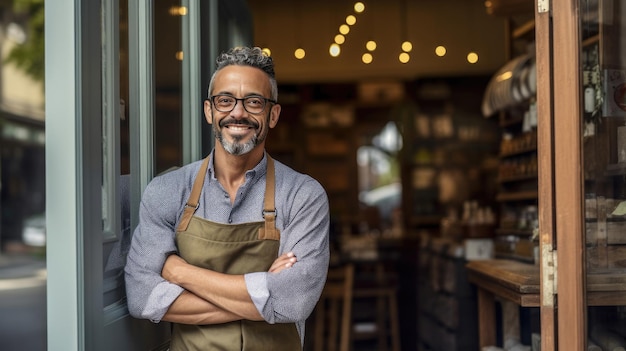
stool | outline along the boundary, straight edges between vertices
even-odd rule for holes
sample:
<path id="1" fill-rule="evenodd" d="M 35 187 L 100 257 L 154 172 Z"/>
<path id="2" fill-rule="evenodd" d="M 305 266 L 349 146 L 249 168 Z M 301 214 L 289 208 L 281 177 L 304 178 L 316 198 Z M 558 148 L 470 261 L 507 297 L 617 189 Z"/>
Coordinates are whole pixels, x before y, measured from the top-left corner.
<path id="1" fill-rule="evenodd" d="M 354 265 L 349 264 L 338 267 L 331 267 L 328 272 L 327 281 L 315 311 L 314 350 L 319 351 L 325 350 L 332 351 L 349 351 L 350 347 L 350 335 L 352 308 L 352 301 L 354 274 Z M 338 325 L 341 320 L 340 329 Z M 339 308 L 341 305 L 341 312 Z"/>

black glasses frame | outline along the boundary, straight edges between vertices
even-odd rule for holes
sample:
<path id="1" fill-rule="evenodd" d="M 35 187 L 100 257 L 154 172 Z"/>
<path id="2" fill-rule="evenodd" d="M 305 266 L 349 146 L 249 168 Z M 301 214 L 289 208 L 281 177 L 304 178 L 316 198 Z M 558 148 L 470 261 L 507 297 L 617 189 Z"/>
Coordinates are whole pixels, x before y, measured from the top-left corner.
<path id="1" fill-rule="evenodd" d="M 243 107 L 246 112 L 253 114 L 259 114 L 263 112 L 268 102 L 276 105 L 277 101 L 272 99 L 257 95 L 249 96 L 242 98 L 237 98 L 231 95 L 225 94 L 219 94 L 217 95 L 210 96 L 210 102 L 215 108 L 219 112 L 227 113 L 233 111 L 237 104 L 241 101 Z M 264 102 L 263 108 L 258 112 L 253 112 L 248 110 L 244 101 L 251 98 L 262 99 Z M 231 98 L 235 100 L 235 102 L 232 107 L 228 110 L 223 110 L 219 108 L 217 103 L 213 100 L 218 97 L 226 97 Z"/>

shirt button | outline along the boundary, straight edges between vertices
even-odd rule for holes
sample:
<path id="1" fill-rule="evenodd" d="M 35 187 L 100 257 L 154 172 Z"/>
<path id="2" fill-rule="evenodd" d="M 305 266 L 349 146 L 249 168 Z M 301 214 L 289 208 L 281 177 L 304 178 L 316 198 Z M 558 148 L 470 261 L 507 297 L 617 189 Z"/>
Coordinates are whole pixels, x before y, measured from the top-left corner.
<path id="1" fill-rule="evenodd" d="M 227 198 L 229 197 L 228 193 L 224 193 L 224 197 Z"/>
<path id="2" fill-rule="evenodd" d="M 228 221 L 229 224 L 232 223 L 232 218 L 229 218 Z"/>

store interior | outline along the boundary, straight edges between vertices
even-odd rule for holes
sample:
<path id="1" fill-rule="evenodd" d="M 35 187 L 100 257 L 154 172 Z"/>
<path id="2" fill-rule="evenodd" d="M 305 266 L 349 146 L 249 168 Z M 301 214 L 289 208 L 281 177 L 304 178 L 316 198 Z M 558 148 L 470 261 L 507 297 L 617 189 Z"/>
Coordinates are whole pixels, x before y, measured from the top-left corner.
<path id="1" fill-rule="evenodd" d="M 466 262 L 503 256 L 531 265 L 535 259 L 533 229 L 537 227 L 536 115 L 532 114 L 535 94 L 533 1 L 415 1 L 365 2 L 363 11 L 349 1 L 296 2 L 281 0 L 264 1 L 248 0 L 254 23 L 254 44 L 268 50 L 275 61 L 282 110 L 280 122 L 267 141 L 267 151 L 277 159 L 318 179 L 328 192 L 331 211 L 331 267 L 328 287 L 311 320 L 308 349 L 332 349 L 331 342 L 358 350 L 472 350 L 479 344 L 477 298 L 475 286 L 468 280 Z M 531 334 L 538 332 L 537 309 L 525 310 L 516 325 L 495 328 L 495 345 L 531 345 Z M 346 276 L 345 267 L 352 267 L 352 296 L 346 296 L 345 279 L 331 284 L 333 275 Z M 500 310 L 514 307 L 497 305 L 499 319 L 503 315 Z M 333 57 L 333 42 L 340 53 Z"/>

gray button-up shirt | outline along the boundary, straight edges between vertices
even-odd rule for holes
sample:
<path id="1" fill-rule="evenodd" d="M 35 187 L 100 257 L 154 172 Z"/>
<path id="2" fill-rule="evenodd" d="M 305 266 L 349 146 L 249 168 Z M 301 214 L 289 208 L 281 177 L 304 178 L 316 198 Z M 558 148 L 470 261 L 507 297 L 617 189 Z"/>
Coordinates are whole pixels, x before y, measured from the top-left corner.
<path id="1" fill-rule="evenodd" d="M 249 273 L 244 276 L 248 291 L 259 312 L 268 323 L 295 323 L 303 342 L 305 322 L 317 303 L 325 282 L 329 258 L 329 208 L 327 196 L 321 185 L 310 176 L 299 173 L 277 161 L 275 163 L 276 183 L 275 203 L 277 212 L 276 226 L 281 232 L 279 255 L 291 251 L 297 258 L 297 264 L 277 274 L 262 272 Z M 125 270 L 126 284 L 129 312 L 135 317 L 159 322 L 175 299 L 182 293 L 184 289 L 161 278 L 161 271 L 168 253 L 176 251 L 175 232 L 201 162 L 197 161 L 178 169 L 154 178 L 145 189 L 139 211 L 139 223 L 134 232 Z M 196 215 L 214 222 L 234 224 L 263 221 L 262 213 L 264 200 L 267 157 L 263 159 L 254 169 L 247 171 L 244 184 L 240 186 L 233 204 L 225 190 L 215 177 L 212 153 Z"/>

